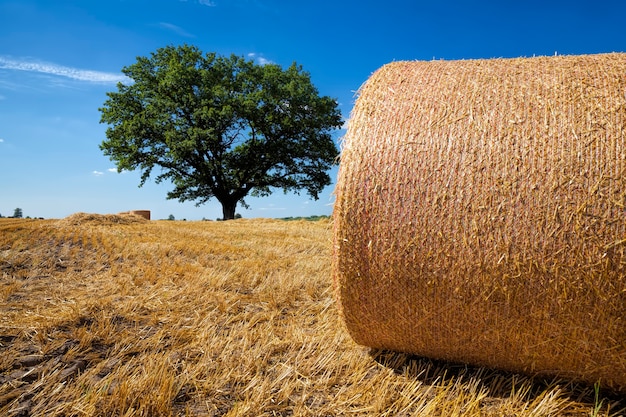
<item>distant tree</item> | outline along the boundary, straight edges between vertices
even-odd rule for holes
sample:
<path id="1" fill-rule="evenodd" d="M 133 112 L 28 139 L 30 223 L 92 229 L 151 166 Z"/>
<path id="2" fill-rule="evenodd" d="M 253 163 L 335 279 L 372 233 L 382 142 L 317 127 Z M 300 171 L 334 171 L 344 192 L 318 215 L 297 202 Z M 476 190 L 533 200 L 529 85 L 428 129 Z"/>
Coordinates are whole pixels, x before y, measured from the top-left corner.
<path id="1" fill-rule="evenodd" d="M 273 188 L 298 192 L 303 189 L 315 200 L 323 188 L 330 184 L 329 170 L 339 154 L 330 133 L 343 124 L 336 100 L 319 94 L 307 73 L 295 63 L 286 69 L 274 64 L 261 65 L 237 56 L 223 57 L 213 53 L 204 54 L 195 46 L 162 47 L 148 57 L 138 57 L 135 63 L 121 70 L 133 83 L 118 83 L 116 92 L 110 92 L 101 110 L 101 122 L 109 125 L 100 149 L 116 163 L 118 171 L 138 169 L 142 171 L 140 186 L 149 178 L 154 167 L 161 167 L 156 183 L 170 180 L 175 188 L 167 193 L 167 198 L 182 201 L 195 200 L 199 206 L 214 197 L 222 204 L 223 219 L 233 219 L 238 202 L 246 207 L 245 196 L 270 196 Z"/>
<path id="2" fill-rule="evenodd" d="M 16 208 L 14 211 L 13 218 L 21 218 L 23 217 L 23 213 L 21 208 Z"/>
<path id="3" fill-rule="evenodd" d="M 168 217 L 168 220 L 173 221 L 175 220 L 175 216 L 172 214 L 171 213 Z"/>

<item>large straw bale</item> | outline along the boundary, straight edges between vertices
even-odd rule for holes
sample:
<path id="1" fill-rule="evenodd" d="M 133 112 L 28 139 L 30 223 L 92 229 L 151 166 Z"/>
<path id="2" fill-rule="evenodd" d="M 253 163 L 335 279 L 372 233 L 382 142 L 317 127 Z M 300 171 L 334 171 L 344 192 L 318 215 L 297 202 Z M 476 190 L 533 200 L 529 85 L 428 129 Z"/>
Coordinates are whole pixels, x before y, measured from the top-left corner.
<path id="1" fill-rule="evenodd" d="M 552 375 L 590 382 L 601 380 L 605 386 L 626 392 L 626 54 L 611 54 L 508 59 L 390 63 L 377 70 L 361 88 L 344 137 L 334 214 L 333 274 L 343 319 L 356 342 L 370 347 L 402 351 L 435 358 L 540 375 Z"/>

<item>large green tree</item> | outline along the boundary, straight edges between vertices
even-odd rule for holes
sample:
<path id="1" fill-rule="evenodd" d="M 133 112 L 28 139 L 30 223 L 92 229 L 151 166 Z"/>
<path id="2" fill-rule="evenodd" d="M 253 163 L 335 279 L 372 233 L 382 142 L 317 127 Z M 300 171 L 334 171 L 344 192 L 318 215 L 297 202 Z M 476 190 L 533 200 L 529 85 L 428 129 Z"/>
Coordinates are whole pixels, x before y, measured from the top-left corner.
<path id="1" fill-rule="evenodd" d="M 331 133 L 343 124 L 336 100 L 319 94 L 308 73 L 295 63 L 285 69 L 275 64 L 260 65 L 235 55 L 226 57 L 211 53 L 204 54 L 196 47 L 183 45 L 160 48 L 148 57 L 138 57 L 137 62 L 121 69 L 131 82 L 117 84 L 117 91 L 107 93 L 108 98 L 101 109 L 101 122 L 109 125 L 100 149 L 116 163 L 118 171 L 139 169 L 142 173 L 140 187 L 146 182 L 155 167 L 161 168 L 155 179 L 157 183 L 168 180 L 173 184 L 173 189 L 167 193 L 167 198 L 182 201 L 195 201 L 199 206 L 214 197 L 222 204 L 224 220 L 234 218 L 237 203 L 245 205 L 244 196 L 267 196 L 275 189 L 298 192 L 304 189 L 315 200 L 323 188 L 330 184 L 329 170 L 338 155 Z"/>

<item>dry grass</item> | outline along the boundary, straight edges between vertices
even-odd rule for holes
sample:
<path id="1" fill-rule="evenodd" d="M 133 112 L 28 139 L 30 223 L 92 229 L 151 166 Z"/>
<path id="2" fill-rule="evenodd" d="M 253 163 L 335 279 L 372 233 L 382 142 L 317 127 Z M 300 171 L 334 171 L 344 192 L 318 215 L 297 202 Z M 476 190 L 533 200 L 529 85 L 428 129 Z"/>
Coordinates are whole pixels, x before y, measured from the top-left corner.
<path id="1" fill-rule="evenodd" d="M 223 222 L 127 222 L 119 218 L 83 217 L 81 221 L 0 219 L 0 416 L 333 416 L 338 415 L 439 416 L 476 416 L 619 415 L 625 404 L 623 397 L 601 395 L 596 399 L 592 388 L 560 381 L 539 381 L 513 374 L 432 361 L 396 353 L 373 351 L 353 343 L 338 316 L 330 280 L 330 222 L 254 220 Z"/>
<path id="2" fill-rule="evenodd" d="M 356 341 L 364 345 L 520 372 L 551 374 L 603 384 L 626 393 L 626 94 L 626 53 L 485 60 L 393 62 L 377 70 L 360 90 L 345 137 L 336 191 L 334 273 L 347 327 Z"/>

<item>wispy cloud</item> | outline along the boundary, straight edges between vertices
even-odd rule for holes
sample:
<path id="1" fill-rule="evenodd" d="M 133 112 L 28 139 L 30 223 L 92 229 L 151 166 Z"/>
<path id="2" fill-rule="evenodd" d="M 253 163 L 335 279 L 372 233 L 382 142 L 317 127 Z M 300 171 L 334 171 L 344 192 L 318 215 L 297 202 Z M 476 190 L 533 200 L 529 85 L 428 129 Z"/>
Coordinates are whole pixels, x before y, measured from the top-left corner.
<path id="1" fill-rule="evenodd" d="M 216 6 L 216 5 L 215 1 L 211 0 L 196 0 L 200 5 L 209 6 L 207 7 L 212 7 Z M 186 2 L 189 0 L 178 0 L 181 2 Z"/>
<path id="2" fill-rule="evenodd" d="M 100 171 L 95 170 L 91 172 L 93 173 L 92 174 L 97 177 L 101 177 L 100 176 L 104 175 L 104 173 Z"/>
<path id="3" fill-rule="evenodd" d="M 282 211 L 286 210 L 286 207 L 279 207 L 272 203 L 271 203 L 267 205 L 269 206 L 264 207 L 260 207 L 259 210 L 268 211 Z"/>
<path id="4" fill-rule="evenodd" d="M 248 57 L 253 60 L 258 64 L 261 65 L 273 64 L 274 62 L 264 57 L 260 54 L 254 53 L 248 53 Z"/>
<path id="5" fill-rule="evenodd" d="M 188 32 L 184 29 L 176 25 L 170 23 L 164 22 L 159 22 L 158 26 L 161 28 L 171 31 L 181 36 L 186 37 L 192 38 L 196 36 L 189 32 Z"/>
<path id="6" fill-rule="evenodd" d="M 20 58 L 16 59 L 5 56 L 0 56 L 0 69 L 4 69 L 31 72 L 47 74 L 63 77 L 85 82 L 103 84 L 114 84 L 118 82 L 128 82 L 129 80 L 125 75 L 70 67 L 29 59 Z"/>
<path id="7" fill-rule="evenodd" d="M 0 143 L 3 143 L 4 141 L 4 139 L 2 138 L 0 138 Z"/>

